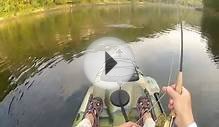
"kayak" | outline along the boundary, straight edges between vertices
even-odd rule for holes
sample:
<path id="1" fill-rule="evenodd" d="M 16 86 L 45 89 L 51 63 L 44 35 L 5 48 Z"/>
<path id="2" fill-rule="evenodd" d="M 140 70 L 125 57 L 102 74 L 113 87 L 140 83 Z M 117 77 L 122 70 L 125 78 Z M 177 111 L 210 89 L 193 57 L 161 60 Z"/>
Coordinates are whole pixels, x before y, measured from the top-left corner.
<path id="1" fill-rule="evenodd" d="M 147 96 L 151 102 L 152 106 L 151 113 L 152 118 L 156 121 L 156 126 L 161 126 L 163 127 L 168 118 L 163 109 L 162 105 L 159 100 L 160 96 L 160 89 L 155 79 L 151 78 L 152 77 L 144 76 L 143 73 L 138 69 L 140 68 L 136 67 L 136 72 L 129 81 L 126 82 L 121 85 L 120 90 L 125 91 L 125 93 L 123 97 L 122 96 L 122 101 L 125 101 L 123 107 L 124 108 L 122 108 L 114 103 L 116 102 L 112 102 L 112 99 L 118 89 L 104 89 L 95 84 L 90 87 L 89 88 L 83 100 L 75 118 L 73 121 L 73 125 L 71 126 L 75 127 L 79 122 L 83 120 L 86 109 L 88 104 L 91 97 L 101 97 L 104 102 L 103 112 L 101 114 L 99 119 L 99 123 L 100 127 L 116 127 L 127 121 L 124 116 L 124 111 L 126 112 L 128 120 L 135 122 L 139 120 L 138 114 L 136 108 L 137 101 L 139 97 L 143 96 Z M 104 83 L 109 83 L 109 81 L 102 81 L 100 77 L 99 79 L 97 76 L 97 81 L 98 79 L 100 83 L 104 85 Z"/>
<path id="2" fill-rule="evenodd" d="M 97 73 L 95 82 L 93 84 L 88 90 L 84 98 L 80 108 L 73 122 L 73 127 L 74 127 L 83 120 L 86 111 L 89 103 L 92 97 L 101 97 L 104 103 L 103 111 L 100 115 L 99 122 L 100 127 L 115 127 L 120 125 L 125 122 L 130 121 L 138 123 L 139 119 L 139 115 L 137 111 L 137 100 L 143 96 L 149 100 L 151 105 L 151 109 L 149 109 L 152 117 L 156 124 L 156 127 L 174 127 L 175 114 L 173 110 L 168 116 L 164 111 L 162 105 L 160 101 L 161 98 L 159 85 L 157 84 L 156 80 L 151 77 L 143 75 L 138 66 L 131 59 L 127 61 L 127 59 L 122 59 L 123 62 L 130 63 L 134 65 L 134 73 L 130 73 L 128 76 L 122 74 L 116 77 L 115 75 L 111 76 L 106 76 L 108 73 L 103 73 L 104 71 L 102 67 L 99 73 L 101 74 Z M 180 94 L 182 93 L 183 81 L 183 32 L 182 21 L 180 22 L 181 34 L 181 46 L 180 61 L 179 72 L 177 78 L 176 87 L 176 91 Z M 115 85 L 119 86 L 119 89 L 104 89 L 100 86 L 113 86 Z M 114 66 L 115 61 L 108 63 L 105 59 L 105 65 L 109 64 L 112 70 L 111 63 Z M 121 68 L 130 69 L 129 64 L 124 64 L 129 66 L 124 66 Z M 118 56 L 122 53 L 118 52 Z M 128 79 L 128 81 L 122 79 L 125 77 L 124 79 Z M 106 71 L 108 66 L 105 66 Z M 108 77 L 106 79 L 102 77 Z M 116 71 L 119 72 L 121 71 Z"/>

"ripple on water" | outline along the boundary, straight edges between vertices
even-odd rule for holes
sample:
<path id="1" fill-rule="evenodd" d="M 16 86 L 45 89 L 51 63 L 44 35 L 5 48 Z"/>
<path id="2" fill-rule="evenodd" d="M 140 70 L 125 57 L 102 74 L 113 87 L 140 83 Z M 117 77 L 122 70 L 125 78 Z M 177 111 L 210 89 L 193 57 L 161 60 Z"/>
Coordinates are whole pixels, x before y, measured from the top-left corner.
<path id="1" fill-rule="evenodd" d="M 214 56 L 214 61 L 217 65 L 217 69 L 219 69 L 219 56 Z"/>
<path id="2" fill-rule="evenodd" d="M 121 28 L 125 29 L 130 28 L 144 28 L 142 27 L 138 27 L 131 24 L 112 24 L 110 25 L 106 25 L 106 27 L 113 28 Z"/>
<path id="3" fill-rule="evenodd" d="M 15 98 L 15 96 L 13 96 L 9 104 L 8 111 L 8 115 L 10 113 L 11 107 L 13 102 Z"/>
<path id="4" fill-rule="evenodd" d="M 15 103 L 15 99 L 18 102 L 22 101 L 22 99 L 27 91 L 34 85 L 36 76 L 40 75 L 43 71 L 45 71 L 54 67 L 63 60 L 63 56 L 58 54 L 50 59 L 46 58 L 33 59 L 32 64 L 31 66 L 25 65 L 21 65 L 17 70 L 16 68 L 16 72 L 11 74 L 11 76 L 9 76 L 8 81 L 10 81 L 10 83 L 15 89 L 10 92 L 9 96 L 11 96 L 11 99 L 9 103 L 8 104 L 8 109 L 7 113 L 10 114 L 12 108 Z M 86 52 L 83 51 L 76 54 L 71 54 L 72 58 L 68 61 L 72 61 L 74 58 L 78 58 L 81 57 Z M 1 60 L 1 65 L 3 65 L 3 63 Z"/>
<path id="5" fill-rule="evenodd" d="M 19 91 L 18 95 L 18 100 L 20 101 L 23 97 L 25 93 L 25 91 L 30 89 L 36 82 L 35 83 L 35 78 L 37 75 L 41 75 L 41 73 L 49 69 L 51 69 L 54 67 L 64 59 L 64 56 L 59 54 L 60 53 L 55 53 L 53 57 L 51 58 L 44 58 L 46 57 L 38 58 L 34 57 L 31 62 L 31 65 L 28 65 L 24 64 L 17 68 L 15 72 L 14 72 L 9 76 L 8 80 L 10 83 L 10 89 L 4 91 L 5 93 L 6 94 L 8 90 L 13 89 L 15 90 L 11 92 L 15 92 Z M 68 60 L 67 62 L 69 63 L 85 54 L 85 51 L 81 51 L 81 52 L 74 54 L 73 53 L 67 54 L 71 56 Z M 11 107 L 15 97 L 13 97 L 12 100 L 9 105 L 9 113 L 11 108 Z M 4 65 L 4 61 L 0 61 L 1 64 L 0 65 Z M 22 88 L 23 87 L 27 88 L 26 89 Z M 16 87 L 19 86 L 21 86 L 20 87 Z"/>

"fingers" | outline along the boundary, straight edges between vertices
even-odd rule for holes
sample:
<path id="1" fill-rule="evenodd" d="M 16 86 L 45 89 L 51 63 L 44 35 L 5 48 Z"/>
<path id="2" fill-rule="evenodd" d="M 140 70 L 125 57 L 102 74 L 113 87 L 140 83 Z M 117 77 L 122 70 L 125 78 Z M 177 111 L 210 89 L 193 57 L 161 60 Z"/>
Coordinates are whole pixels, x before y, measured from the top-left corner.
<path id="1" fill-rule="evenodd" d="M 162 91 L 166 93 L 167 89 L 168 86 L 164 86 L 163 88 L 162 86 Z"/>
<path id="2" fill-rule="evenodd" d="M 173 105 L 174 103 L 173 99 L 170 99 L 169 102 L 169 104 Z"/>
<path id="3" fill-rule="evenodd" d="M 131 122 L 126 122 L 128 123 L 125 123 L 119 126 L 122 127 L 141 127 L 135 123 Z"/>
<path id="4" fill-rule="evenodd" d="M 168 87 L 163 87 L 162 90 L 168 94 L 171 98 L 176 99 L 179 95 L 174 89 L 173 87 L 175 86 L 166 86 Z"/>
<path id="5" fill-rule="evenodd" d="M 174 105 L 168 104 L 168 106 L 169 110 L 173 110 L 174 109 Z"/>
<path id="6" fill-rule="evenodd" d="M 135 123 L 131 122 L 127 122 L 129 123 L 129 127 L 141 127 Z"/>
<path id="7" fill-rule="evenodd" d="M 176 85 L 174 84 L 170 86 L 174 89 L 176 88 Z"/>
<path id="8" fill-rule="evenodd" d="M 191 95 L 191 94 L 184 86 L 182 89 L 182 94 Z"/>
<path id="9" fill-rule="evenodd" d="M 130 127 L 141 127 L 139 125 L 135 124 Z"/>
<path id="10" fill-rule="evenodd" d="M 181 95 L 186 95 L 189 96 L 187 95 L 191 96 L 191 93 L 184 87 L 182 87 L 182 91 Z M 174 83 L 173 85 L 169 86 L 172 87 L 175 91 L 176 86 Z"/>
<path id="11" fill-rule="evenodd" d="M 171 110 L 175 109 L 174 108 L 174 102 L 171 98 L 169 101 L 168 108 Z"/>

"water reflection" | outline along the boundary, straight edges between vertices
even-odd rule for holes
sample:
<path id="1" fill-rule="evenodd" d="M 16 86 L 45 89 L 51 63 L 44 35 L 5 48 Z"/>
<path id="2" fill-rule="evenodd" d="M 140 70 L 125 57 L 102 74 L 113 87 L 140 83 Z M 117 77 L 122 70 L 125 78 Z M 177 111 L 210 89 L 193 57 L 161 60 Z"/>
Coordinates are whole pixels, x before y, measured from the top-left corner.
<path id="1" fill-rule="evenodd" d="M 178 24 L 179 14 L 175 6 L 148 4 L 144 6 L 107 6 L 75 8 L 46 13 L 33 16 L 23 17 L 20 19 L 9 21 L 0 27 L 0 97 L 1 101 L 0 106 L 0 126 L 20 126 L 24 127 L 31 126 L 70 126 L 72 121 L 79 107 L 85 93 L 90 84 L 84 74 L 83 69 L 83 55 L 87 46 L 94 40 L 100 37 L 107 36 L 113 36 L 127 41 L 134 50 L 136 57 L 136 61 L 145 75 L 149 75 L 155 78 L 161 86 L 167 83 L 171 58 L 173 55 L 175 62 L 178 58 L 178 54 L 180 37 Z M 219 73 L 214 64 L 209 58 L 213 53 L 215 62 L 218 62 L 217 30 L 216 26 L 218 18 L 207 15 L 202 16 L 202 12 L 194 11 L 193 9 L 181 9 L 180 13 L 184 21 L 185 41 L 185 83 L 192 92 L 194 96 L 195 115 L 200 125 L 209 125 L 205 115 L 213 118 L 218 103 L 213 101 L 216 97 L 219 82 L 217 77 Z M 199 106 L 207 103 L 211 103 L 210 109 L 205 106 Z M 174 75 L 177 69 L 177 63 L 174 62 Z M 206 46 L 209 47 L 207 52 Z M 217 124 L 217 121 L 212 124 Z"/>
<path id="2" fill-rule="evenodd" d="M 212 57 L 212 59 L 215 63 L 219 64 L 219 39 L 218 34 L 219 36 L 219 31 L 218 27 L 214 27 L 217 26 L 219 26 L 219 15 L 211 12 L 206 12 L 203 14 L 202 25 L 202 33 L 204 37 L 208 38 L 208 50 L 210 53 Z"/>
<path id="3" fill-rule="evenodd" d="M 123 6 L 119 7 L 115 6 L 94 8 L 84 8 L 83 10 L 79 8 L 74 8 L 71 12 L 61 10 L 57 12 L 41 14 L 35 17 L 33 16 L 25 17 L 5 23 L 5 26 L 0 29 L 0 68 L 2 81 L 0 91 L 1 101 L 7 93 L 18 85 L 23 83 L 28 76 L 36 74 L 44 64 L 52 64 L 56 56 L 60 55 L 67 61 L 71 61 L 73 60 L 72 56 L 76 53 L 85 50 L 88 44 L 96 38 L 103 36 L 114 36 L 122 39 L 128 42 L 134 41 L 139 37 L 154 37 L 160 35 L 156 33 L 161 33 L 169 31 L 177 22 L 176 12 L 174 7 L 166 6 L 162 9 L 162 14 L 160 8 L 154 5 L 148 5 L 144 8 L 140 7 L 133 8 L 130 6 Z M 109 26 L 118 26 L 118 24 L 130 24 L 137 27 L 131 28 L 106 27 Z M 189 10 L 184 13 L 186 17 Z"/>

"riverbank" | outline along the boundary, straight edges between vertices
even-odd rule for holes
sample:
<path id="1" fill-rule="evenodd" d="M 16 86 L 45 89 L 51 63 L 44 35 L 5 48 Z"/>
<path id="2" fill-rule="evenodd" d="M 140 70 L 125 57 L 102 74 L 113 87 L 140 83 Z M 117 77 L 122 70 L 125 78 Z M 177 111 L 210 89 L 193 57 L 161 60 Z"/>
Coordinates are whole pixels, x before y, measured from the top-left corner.
<path id="1" fill-rule="evenodd" d="M 139 5 L 147 3 L 151 3 L 155 4 L 159 3 L 160 5 L 160 2 L 149 2 L 151 1 L 145 2 L 141 2 L 137 1 L 133 2 L 124 0 L 120 1 L 121 2 L 117 1 L 115 2 L 109 1 L 105 2 L 87 3 L 81 3 L 73 2 L 75 3 L 69 2 L 61 4 L 52 4 L 40 7 L 35 7 L 37 8 L 27 6 L 27 7 L 14 12 L 1 12 L 0 15 L 0 23 L 8 19 L 13 19 L 22 16 L 37 14 L 45 12 L 49 12 L 51 11 L 69 8 L 77 6 L 88 6 L 109 5 L 116 5 L 133 4 L 137 4 Z M 190 5 L 190 6 L 182 4 L 181 5 L 181 6 L 193 8 L 197 8 L 197 10 L 201 10 L 204 8 L 201 6 L 194 6 Z M 165 3 L 161 2 L 161 4 L 174 5 L 177 3 Z"/>
<path id="2" fill-rule="evenodd" d="M 24 11 L 20 12 L 17 12 L 16 15 L 8 15 L 0 17 L 0 23 L 5 21 L 6 20 L 13 19 L 23 16 L 33 15 L 41 13 L 47 11 L 53 11 L 66 8 L 70 7 L 71 6 L 67 4 L 65 5 L 58 5 L 50 7 L 44 8 L 37 8 L 39 9 L 30 10 L 27 12 L 22 12 Z"/>
<path id="3" fill-rule="evenodd" d="M 13 19 L 24 16 L 39 14 L 45 12 L 50 12 L 63 9 L 66 9 L 77 6 L 98 6 L 103 5 L 101 6 L 106 5 L 115 5 L 119 4 L 120 5 L 129 4 L 132 2 L 128 2 L 129 1 L 125 2 L 107 2 L 91 3 L 79 3 L 75 4 L 69 3 L 57 5 L 47 6 L 48 7 L 35 8 L 23 10 L 19 12 L 13 13 L 15 14 L 11 13 L 2 15 L 0 15 L 0 23 L 1 23 L 7 20 Z"/>

